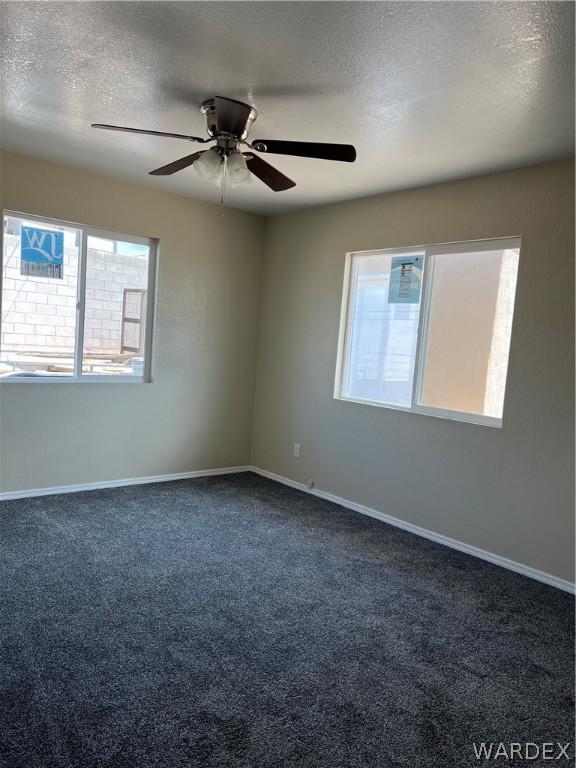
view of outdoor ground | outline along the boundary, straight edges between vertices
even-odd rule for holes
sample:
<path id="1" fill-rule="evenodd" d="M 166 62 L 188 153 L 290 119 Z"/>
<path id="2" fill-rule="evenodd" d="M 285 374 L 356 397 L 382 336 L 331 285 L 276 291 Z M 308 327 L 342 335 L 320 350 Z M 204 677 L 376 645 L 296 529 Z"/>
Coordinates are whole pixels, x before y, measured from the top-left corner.
<path id="1" fill-rule="evenodd" d="M 142 375 L 145 338 L 146 300 L 149 246 L 110 238 L 88 235 L 86 253 L 84 307 L 80 301 L 79 283 L 82 229 L 6 216 L 4 222 L 4 244 L 2 302 L 2 332 L 0 340 L 0 377 L 51 376 L 68 377 L 74 375 L 76 346 L 78 342 L 80 309 L 83 309 L 82 375 Z M 64 233 L 62 277 L 32 276 L 23 273 L 21 258 L 21 226 L 31 226 Z"/>

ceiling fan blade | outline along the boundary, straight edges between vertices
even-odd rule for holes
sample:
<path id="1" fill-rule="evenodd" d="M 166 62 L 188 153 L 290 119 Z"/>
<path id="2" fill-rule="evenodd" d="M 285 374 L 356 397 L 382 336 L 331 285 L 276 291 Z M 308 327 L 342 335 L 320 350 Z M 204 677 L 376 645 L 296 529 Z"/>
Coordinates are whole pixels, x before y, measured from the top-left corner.
<path id="1" fill-rule="evenodd" d="M 141 134 L 164 137 L 182 139 L 200 143 L 204 143 L 211 140 L 182 134 L 142 129 L 104 124 L 92 124 L 91 127 L 100 129 Z"/>
<path id="2" fill-rule="evenodd" d="M 284 191 L 296 186 L 295 182 L 290 179 L 261 158 L 257 156 L 245 153 L 246 163 L 249 170 L 269 187 L 274 191 Z"/>
<path id="3" fill-rule="evenodd" d="M 174 173 L 192 165 L 199 157 L 205 153 L 205 151 L 201 151 L 179 159 L 166 165 L 149 172 L 149 175 L 162 176 L 174 174 Z"/>
<path id="4" fill-rule="evenodd" d="M 356 158 L 356 148 L 352 145 L 342 144 L 320 143 L 258 139 L 251 142 L 251 146 L 258 151 L 267 153 L 280 154 L 303 157 L 350 162 L 354 162 Z"/>
<path id="5" fill-rule="evenodd" d="M 218 129 L 224 132 L 233 134 L 235 136 L 243 136 L 249 118 L 253 111 L 251 107 L 241 102 L 223 97 L 216 96 L 214 99 L 214 104 L 217 121 Z"/>

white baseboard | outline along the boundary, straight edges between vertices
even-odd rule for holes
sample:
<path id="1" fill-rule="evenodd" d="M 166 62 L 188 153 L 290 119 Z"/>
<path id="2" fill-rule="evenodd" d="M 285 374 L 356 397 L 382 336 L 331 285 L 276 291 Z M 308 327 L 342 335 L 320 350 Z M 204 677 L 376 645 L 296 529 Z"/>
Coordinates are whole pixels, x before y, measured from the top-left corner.
<path id="1" fill-rule="evenodd" d="M 575 585 L 568 581 L 509 559 L 437 533 L 379 511 L 319 489 L 311 489 L 304 484 L 254 466 L 236 466 L 134 478 L 130 478 L 25 490 L 0 492 L 0 501 L 5 501 L 25 498 L 136 485 L 246 472 L 250 471 L 267 478 L 304 492 L 329 501 L 346 508 L 374 518 L 432 541 L 487 561 L 536 580 L 571 593 L 575 593 Z"/>
<path id="2" fill-rule="evenodd" d="M 199 470 L 179 473 L 112 480 L 52 487 L 38 488 L 26 490 L 0 492 L 0 501 L 59 494 L 103 489 L 134 485 L 155 483 L 209 476 L 222 475 L 252 471 L 252 467 L 244 466 L 232 467 Z"/>
<path id="3" fill-rule="evenodd" d="M 307 485 L 254 466 L 249 468 L 253 472 L 267 478 L 307 493 L 332 502 L 346 508 L 374 518 L 427 539 L 500 566 L 546 584 L 571 593 L 575 593 L 575 585 L 571 582 L 479 548 L 434 532 L 414 524 L 407 522 L 366 506 L 318 489 L 310 489 Z"/>

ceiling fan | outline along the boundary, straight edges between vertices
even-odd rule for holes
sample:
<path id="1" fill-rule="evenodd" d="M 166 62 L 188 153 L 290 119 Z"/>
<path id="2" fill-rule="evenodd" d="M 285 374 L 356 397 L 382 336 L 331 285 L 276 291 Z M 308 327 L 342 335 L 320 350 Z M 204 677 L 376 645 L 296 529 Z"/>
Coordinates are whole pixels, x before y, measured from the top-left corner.
<path id="1" fill-rule="evenodd" d="M 253 107 L 237 100 L 216 96 L 203 102 L 200 108 L 207 121 L 208 139 L 180 134 L 102 124 L 91 124 L 95 128 L 180 139 L 198 143 L 217 142 L 212 148 L 189 155 L 149 172 L 156 176 L 170 175 L 194 164 L 196 169 L 203 178 L 215 181 L 238 183 L 249 181 L 252 173 L 274 191 L 283 191 L 296 186 L 294 182 L 256 154 L 276 154 L 350 162 L 356 160 L 356 151 L 353 145 L 260 139 L 251 141 L 246 140 L 258 113 Z M 246 152 L 240 147 L 248 147 Z"/>

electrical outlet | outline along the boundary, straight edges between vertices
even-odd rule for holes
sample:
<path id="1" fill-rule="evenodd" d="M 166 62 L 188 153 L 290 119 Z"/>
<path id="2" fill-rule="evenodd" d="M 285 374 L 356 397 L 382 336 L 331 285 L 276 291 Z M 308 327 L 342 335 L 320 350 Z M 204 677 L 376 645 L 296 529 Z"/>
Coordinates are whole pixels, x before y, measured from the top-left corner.
<path id="1" fill-rule="evenodd" d="M 293 446 L 293 456 L 296 458 L 300 458 L 300 455 L 301 445 L 299 442 L 295 442 Z"/>

